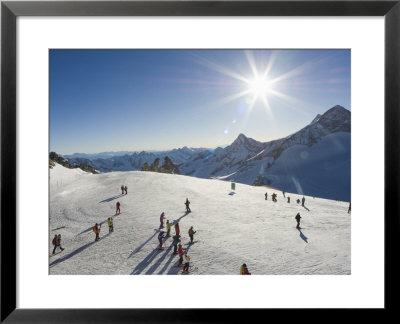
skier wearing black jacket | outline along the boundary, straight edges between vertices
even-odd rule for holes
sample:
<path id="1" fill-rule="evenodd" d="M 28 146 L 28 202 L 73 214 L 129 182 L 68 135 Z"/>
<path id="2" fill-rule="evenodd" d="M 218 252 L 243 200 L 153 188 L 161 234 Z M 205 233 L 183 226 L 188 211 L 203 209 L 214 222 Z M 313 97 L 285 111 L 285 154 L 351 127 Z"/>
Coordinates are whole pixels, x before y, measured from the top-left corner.
<path id="1" fill-rule="evenodd" d="M 178 244 L 180 241 L 181 243 L 180 236 L 179 234 L 176 235 L 174 235 L 173 238 L 173 242 L 174 250 L 173 254 L 177 254 Z"/>
<path id="2" fill-rule="evenodd" d="M 295 215 L 296 222 L 297 220 L 297 224 L 296 228 L 300 228 L 300 220 L 301 218 L 300 213 L 297 213 L 296 217 Z"/>
<path id="3" fill-rule="evenodd" d="M 189 206 L 190 202 L 188 199 L 189 198 L 186 198 L 186 203 L 185 201 L 186 208 L 186 212 L 188 213 L 192 212 L 191 211 Z"/>

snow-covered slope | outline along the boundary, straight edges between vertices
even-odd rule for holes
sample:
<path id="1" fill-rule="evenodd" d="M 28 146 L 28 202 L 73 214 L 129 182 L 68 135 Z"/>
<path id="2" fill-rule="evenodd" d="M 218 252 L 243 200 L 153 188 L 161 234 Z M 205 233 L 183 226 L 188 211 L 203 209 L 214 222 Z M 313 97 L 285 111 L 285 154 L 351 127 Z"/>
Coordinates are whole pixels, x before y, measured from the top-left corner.
<path id="1" fill-rule="evenodd" d="M 163 210 L 172 224 L 179 221 L 183 244 L 191 258 L 195 271 L 191 274 L 238 274 L 240 265 L 246 262 L 252 275 L 279 274 L 350 274 L 350 230 L 351 216 L 347 212 L 347 203 L 305 196 L 305 208 L 295 203 L 299 195 L 286 193 L 291 199 L 291 204 L 287 203 L 281 192 L 277 192 L 278 202 L 274 203 L 270 200 L 273 189 L 237 184 L 235 193 L 230 192 L 230 182 L 213 179 L 201 179 L 188 176 L 135 171 L 127 172 L 113 172 L 95 175 L 75 169 L 67 169 L 57 164 L 50 172 L 50 219 L 49 246 L 50 254 L 52 249 L 51 240 L 55 234 L 61 233 L 64 251 L 49 258 L 50 274 L 179 274 L 181 269 L 176 267 L 178 257 L 170 254 L 173 250 L 171 237 L 164 242 L 165 251 L 156 250 L 160 214 Z M 114 217 L 114 233 L 108 234 L 106 219 L 115 214 L 115 205 L 118 200 L 121 204 L 121 214 Z M 92 228 L 96 222 L 103 224 L 99 241 L 95 243 Z M 187 232 L 191 225 L 196 231 L 194 245 L 186 245 L 189 241 Z M 301 215 L 301 231 L 297 230 L 294 217 L 299 211 Z M 186 197 L 190 199 L 192 212 L 186 215 L 184 203 Z M 123 184 L 128 186 L 128 194 L 122 196 L 119 188 Z M 267 190 L 269 199 L 265 201 L 264 194 Z"/>

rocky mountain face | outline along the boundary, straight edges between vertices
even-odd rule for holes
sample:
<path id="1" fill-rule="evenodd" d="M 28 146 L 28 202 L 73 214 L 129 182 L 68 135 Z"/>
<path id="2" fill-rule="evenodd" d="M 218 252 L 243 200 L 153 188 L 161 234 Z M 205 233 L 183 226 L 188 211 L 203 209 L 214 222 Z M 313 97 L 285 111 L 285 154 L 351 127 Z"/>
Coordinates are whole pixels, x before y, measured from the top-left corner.
<path id="1" fill-rule="evenodd" d="M 159 165 L 160 159 L 156 158 L 152 164 L 150 165 L 146 162 L 142 165 L 141 171 L 148 171 L 164 173 L 176 174 L 180 174 L 180 172 L 178 166 L 174 164 L 168 156 L 166 156 L 164 160 L 164 164 L 160 167 Z"/>
<path id="2" fill-rule="evenodd" d="M 84 163 L 76 164 L 71 164 L 68 159 L 65 158 L 61 156 L 54 152 L 50 152 L 49 157 L 49 167 L 50 169 L 54 167 L 56 162 L 57 163 L 65 167 L 70 169 L 79 168 L 86 172 L 91 172 L 89 173 L 97 174 L 98 172 L 91 166 Z"/>

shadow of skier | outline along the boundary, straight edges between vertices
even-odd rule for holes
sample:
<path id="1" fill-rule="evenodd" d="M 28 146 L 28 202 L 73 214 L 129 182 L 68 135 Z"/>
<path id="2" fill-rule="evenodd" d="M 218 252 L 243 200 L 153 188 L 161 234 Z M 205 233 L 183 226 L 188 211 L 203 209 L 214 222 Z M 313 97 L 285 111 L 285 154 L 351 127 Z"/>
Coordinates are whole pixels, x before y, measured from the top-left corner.
<path id="1" fill-rule="evenodd" d="M 49 264 L 49 267 L 52 267 L 58 264 L 67 260 L 85 250 L 97 242 L 95 240 L 84 245 L 68 254 L 56 260 Z M 99 238 L 98 242 L 105 238 L 110 234 L 108 233 Z"/>
<path id="2" fill-rule="evenodd" d="M 300 233 L 300 236 L 304 242 L 305 241 L 307 243 L 309 242 L 307 241 L 308 239 L 302 232 L 300 228 L 297 228 Z"/>
<path id="3" fill-rule="evenodd" d="M 113 200 L 121 197 L 125 195 L 122 194 L 119 194 L 119 195 L 112 197 L 106 199 L 99 202 L 100 203 L 109 202 Z"/>
<path id="4" fill-rule="evenodd" d="M 189 212 L 185 212 L 182 216 L 175 220 L 173 220 L 173 222 L 171 223 L 171 227 L 172 226 L 179 222 L 181 219 L 189 214 Z"/>
<path id="5" fill-rule="evenodd" d="M 131 273 L 130 275 L 141 274 L 148 265 L 155 259 L 158 254 L 162 252 L 163 251 L 156 248 L 149 253 L 147 257 L 140 262 Z"/>
<path id="6" fill-rule="evenodd" d="M 175 275 L 182 271 L 182 267 L 177 267 L 177 265 L 176 265 L 169 267 L 167 274 L 175 274 Z M 177 256 L 176 264 L 177 262 L 178 264 L 178 259 L 179 257 L 176 253 L 176 255 L 172 255 L 169 260 L 167 264 L 163 266 L 162 272 L 165 271 L 165 270 L 169 263 L 171 263 L 172 259 L 176 256 Z M 184 254 L 187 254 L 193 244 L 188 244 L 188 245 L 185 249 Z M 160 270 L 159 275 L 161 272 Z"/>
<path id="7" fill-rule="evenodd" d="M 146 272 L 146 274 L 153 274 L 161 264 L 166 257 L 167 257 L 171 250 L 173 246 L 172 242 L 171 244 L 166 250 L 165 249 L 163 254 L 157 261 L 157 262 L 152 265 Z"/>
<path id="8" fill-rule="evenodd" d="M 308 211 L 310 211 L 310 209 L 305 206 L 302 206 Z"/>
<path id="9" fill-rule="evenodd" d="M 231 195 L 231 196 L 235 195 L 235 192 L 231 191 L 233 192 L 231 192 L 227 195 Z"/>
<path id="10" fill-rule="evenodd" d="M 155 237 L 160 230 L 155 230 L 155 233 L 151 236 L 143 243 L 133 251 L 131 253 L 128 258 L 130 258 L 135 254 L 141 250 L 145 245 Z"/>

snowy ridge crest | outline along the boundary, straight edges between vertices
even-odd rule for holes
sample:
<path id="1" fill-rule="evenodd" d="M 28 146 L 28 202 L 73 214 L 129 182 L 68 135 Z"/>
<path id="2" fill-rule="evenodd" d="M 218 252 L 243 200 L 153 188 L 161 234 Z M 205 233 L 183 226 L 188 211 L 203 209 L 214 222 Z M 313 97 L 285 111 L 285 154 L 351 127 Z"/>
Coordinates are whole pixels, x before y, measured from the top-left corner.
<path id="1" fill-rule="evenodd" d="M 70 163 L 79 164 L 83 163 L 103 172 L 118 171 L 133 171 L 140 170 L 145 163 L 150 164 L 157 159 L 163 161 L 167 155 L 179 169 L 181 174 L 204 178 L 216 178 L 234 181 L 247 184 L 269 185 L 286 190 L 291 189 L 322 197 L 345 200 L 349 201 L 350 191 L 348 182 L 350 163 L 350 146 L 351 112 L 337 104 L 322 115 L 318 114 L 310 123 L 300 130 L 286 137 L 268 142 L 260 142 L 248 137 L 241 133 L 230 145 L 213 150 L 202 148 L 197 149 L 185 147 L 162 152 L 149 152 L 143 151 L 104 159 L 100 158 L 93 159 L 83 158 L 69 158 Z M 305 170 L 319 161 L 317 165 L 329 165 L 329 160 L 337 160 L 344 170 L 335 170 L 324 166 L 325 170 L 319 170 L 317 178 L 313 179 L 314 185 L 303 185 L 310 180 L 300 181 Z M 284 164 L 288 164 L 287 156 L 298 147 L 302 147 L 298 156 L 291 158 L 299 166 L 291 170 L 292 174 L 278 175 L 273 172 L 282 169 Z M 340 183 L 345 183 L 346 187 L 340 195 L 335 194 L 337 185 L 331 185 L 332 181 L 330 175 L 335 175 Z M 318 183 L 322 183 L 331 189 L 317 191 Z M 296 181 L 297 189 L 293 189 L 293 185 Z M 285 178 L 291 178 L 292 184 Z"/>

